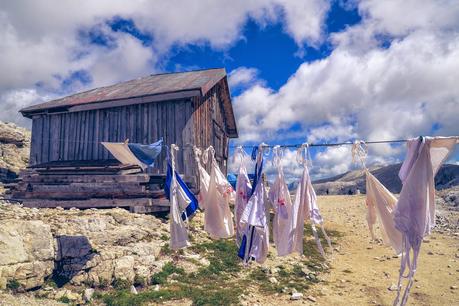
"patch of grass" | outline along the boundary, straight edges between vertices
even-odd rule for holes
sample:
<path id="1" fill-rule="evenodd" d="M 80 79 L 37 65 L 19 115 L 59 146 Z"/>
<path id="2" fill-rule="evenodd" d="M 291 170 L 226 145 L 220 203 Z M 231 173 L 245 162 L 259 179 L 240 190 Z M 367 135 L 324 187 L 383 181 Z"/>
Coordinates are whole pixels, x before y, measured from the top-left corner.
<path id="1" fill-rule="evenodd" d="M 160 256 L 162 256 L 171 255 L 172 253 L 172 249 L 170 249 L 170 247 L 168 243 L 164 245 L 163 245 L 160 250 Z"/>
<path id="2" fill-rule="evenodd" d="M 64 296 L 58 299 L 58 301 L 62 303 L 68 304 L 70 303 L 70 299 L 68 297 Z"/>
<path id="3" fill-rule="evenodd" d="M 15 279 L 11 279 L 7 281 L 6 288 L 14 292 L 15 292 L 19 289 L 20 289 L 21 286 L 19 282 Z"/>
<path id="4" fill-rule="evenodd" d="M 176 267 L 173 262 L 169 262 L 165 264 L 160 272 L 154 274 L 151 279 L 152 284 L 158 284 L 162 285 L 167 283 L 167 278 L 171 275 L 175 273 L 175 274 L 183 276 L 185 273 L 184 269 L 179 267 Z"/>
<path id="5" fill-rule="evenodd" d="M 130 281 L 122 279 L 115 279 L 113 282 L 113 287 L 118 290 L 121 290 L 130 288 L 132 284 Z"/>
<path id="6" fill-rule="evenodd" d="M 169 240 L 169 236 L 167 234 L 163 233 L 160 235 L 160 239 L 164 241 L 168 241 Z"/>

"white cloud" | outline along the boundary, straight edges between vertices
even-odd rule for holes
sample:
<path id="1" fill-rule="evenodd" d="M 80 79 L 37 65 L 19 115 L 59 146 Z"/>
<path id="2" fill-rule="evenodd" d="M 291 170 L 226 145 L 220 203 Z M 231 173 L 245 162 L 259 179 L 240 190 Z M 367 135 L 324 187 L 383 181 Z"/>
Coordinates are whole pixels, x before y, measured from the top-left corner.
<path id="1" fill-rule="evenodd" d="M 173 0 L 169 1 L 151 1 L 135 0 L 127 2 L 122 0 L 78 1 L 68 1 L 31 0 L 27 1 L 4 1 L 0 3 L 0 66 L 2 70 L 0 77 L 0 95 L 4 96 L 7 92 L 28 90 L 35 87 L 37 83 L 48 90 L 45 95 L 61 95 L 84 89 L 81 85 L 72 86 L 65 92 L 60 91 L 61 81 L 72 75 L 76 71 L 87 71 L 94 81 L 88 87 L 99 86 L 140 76 L 160 70 L 162 60 L 166 59 L 171 46 L 208 45 L 215 49 L 224 50 L 239 40 L 243 39 L 242 28 L 249 18 L 263 26 L 269 23 L 283 22 L 285 30 L 301 45 L 305 43 L 314 44 L 323 39 L 322 26 L 328 6 L 324 0 L 313 0 L 293 2 L 284 0 L 252 1 L 237 0 L 229 2 L 208 0 L 194 1 Z M 133 20 L 138 29 L 153 36 L 153 44 L 147 47 L 130 35 L 112 31 L 105 23 L 115 17 L 119 17 Z M 83 42 L 77 36 L 82 29 L 90 29 L 96 26 L 104 34 L 114 39 L 113 48 L 107 48 Z M 2 99 L 0 109 L 4 108 L 6 101 Z"/>
<path id="2" fill-rule="evenodd" d="M 252 86 L 255 84 L 264 84 L 264 82 L 258 78 L 259 71 L 256 68 L 240 67 L 233 70 L 228 74 L 228 81 L 230 88 L 234 89 L 239 87 L 243 87 Z"/>
<path id="3" fill-rule="evenodd" d="M 371 140 L 394 139 L 430 134 L 453 135 L 459 132 L 459 87 L 457 83 L 459 76 L 459 1 L 360 1 L 357 6 L 364 19 L 361 23 L 330 36 L 335 48 L 327 58 L 309 63 L 305 61 L 278 91 L 259 84 L 253 86 L 234 99 L 241 140 L 254 142 L 260 140 L 279 139 L 288 128 L 301 124 L 304 136 L 311 142 L 324 141 L 341 141 L 356 138 Z M 343 148 L 329 148 L 317 154 L 318 169 L 314 172 L 316 176 L 336 174 L 352 167 L 347 149 Z M 371 146 L 369 162 L 382 164 L 396 161 L 405 147 L 385 144 Z"/>

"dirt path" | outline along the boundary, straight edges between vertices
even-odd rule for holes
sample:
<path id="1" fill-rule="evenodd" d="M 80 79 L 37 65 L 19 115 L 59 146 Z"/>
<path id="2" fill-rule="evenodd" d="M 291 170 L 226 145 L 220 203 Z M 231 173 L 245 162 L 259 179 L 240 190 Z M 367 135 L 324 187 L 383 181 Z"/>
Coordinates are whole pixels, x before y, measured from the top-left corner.
<path id="1" fill-rule="evenodd" d="M 365 217 L 365 196 L 324 196 L 319 198 L 319 204 L 328 228 L 336 230 L 344 234 L 340 239 L 338 251 L 334 253 L 331 263 L 331 272 L 323 276 L 323 281 L 313 288 L 311 293 L 316 299 L 316 305 L 392 305 L 396 292 L 387 289 L 397 283 L 400 259 L 395 257 L 391 248 L 377 243 L 371 243 Z M 444 234 L 433 233 L 422 246 L 415 280 L 408 303 L 410 305 L 459 305 L 459 289 L 451 286 L 459 286 L 459 238 L 457 234 L 448 236 Z"/>

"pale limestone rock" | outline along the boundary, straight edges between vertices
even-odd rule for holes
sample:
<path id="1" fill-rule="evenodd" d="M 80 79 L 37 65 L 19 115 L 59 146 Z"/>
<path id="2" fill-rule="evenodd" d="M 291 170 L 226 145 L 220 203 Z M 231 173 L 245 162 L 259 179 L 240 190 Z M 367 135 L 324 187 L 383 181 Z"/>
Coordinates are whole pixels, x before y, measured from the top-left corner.
<path id="1" fill-rule="evenodd" d="M 135 276 L 134 271 L 134 265 L 135 261 L 133 256 L 125 256 L 115 260 L 114 269 L 114 278 L 117 279 L 126 280 L 131 282 L 133 281 Z"/>
<path id="2" fill-rule="evenodd" d="M 83 298 L 85 302 L 89 302 L 91 301 L 93 296 L 95 292 L 96 291 L 92 288 L 89 288 L 85 289 L 85 290 L 83 294 Z"/>
<path id="3" fill-rule="evenodd" d="M 49 225 L 44 224 L 42 221 L 34 221 L 10 220 L 2 220 L 0 228 L 0 289 L 4 289 L 8 280 L 15 280 L 19 282 L 24 289 L 31 289 L 42 285 L 45 277 L 52 273 L 54 265 L 54 245 Z"/>

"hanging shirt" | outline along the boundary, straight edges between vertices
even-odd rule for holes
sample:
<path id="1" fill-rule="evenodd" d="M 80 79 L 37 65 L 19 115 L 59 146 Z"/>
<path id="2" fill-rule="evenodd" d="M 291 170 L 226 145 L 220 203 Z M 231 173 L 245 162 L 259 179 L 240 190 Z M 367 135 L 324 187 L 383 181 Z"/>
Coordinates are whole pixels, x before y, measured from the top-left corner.
<path id="1" fill-rule="evenodd" d="M 269 198 L 274 211 L 274 216 L 272 228 L 274 242 L 276 246 L 278 256 L 285 256 L 293 252 L 294 240 L 295 235 L 291 235 L 294 230 L 293 224 L 294 224 L 292 212 L 293 207 L 289 191 L 285 181 L 284 174 L 281 163 L 281 155 L 280 146 L 273 147 L 274 156 L 273 161 L 274 165 L 277 169 L 277 174 L 274 182 L 269 191 Z"/>
<path id="2" fill-rule="evenodd" d="M 255 175 L 253 188 L 248 202 L 244 210 L 240 221 L 245 230 L 242 239 L 238 254 L 238 255 L 246 264 L 252 259 L 259 263 L 264 263 L 267 257 L 269 249 L 269 234 L 268 211 L 265 187 L 261 177 L 263 166 L 263 149 L 261 145 L 256 149 L 254 149 L 255 154 L 252 154 L 252 156 L 256 155 Z"/>
<path id="3" fill-rule="evenodd" d="M 204 228 L 212 238 L 228 238 L 234 235 L 234 230 L 233 217 L 229 205 L 230 198 L 232 197 L 234 192 L 231 186 L 221 171 L 215 158 L 215 152 L 212 146 L 208 148 L 211 155 L 211 170 L 208 190 L 206 196 L 203 201 L 205 209 Z"/>
<path id="4" fill-rule="evenodd" d="M 402 233 L 404 249 L 402 255 L 399 279 L 399 289 L 403 278 L 407 278 L 408 282 L 401 300 L 400 304 L 403 305 L 407 302 L 408 296 L 414 280 L 414 276 L 417 266 L 417 261 L 423 237 L 429 235 L 435 224 L 435 191 L 434 178 L 438 170 L 451 152 L 457 142 L 457 138 L 437 137 L 423 137 L 415 139 L 408 140 L 408 151 L 404 162 L 399 172 L 399 176 L 403 184 L 399 199 L 394 214 L 395 227 Z M 400 294 L 399 290 L 394 305 L 399 303 Z M 413 250 L 413 258 L 410 258 L 410 251 Z M 405 271 L 408 267 L 408 274 L 404 276 Z"/>
<path id="5" fill-rule="evenodd" d="M 178 176 L 175 170 L 175 156 L 174 151 L 178 150 L 177 146 L 173 144 L 168 155 L 168 168 L 165 187 L 165 192 L 170 201 L 170 248 L 175 250 L 189 246 L 188 235 L 184 217 L 187 218 L 186 209 L 191 205 L 195 204 L 197 207 L 197 202 L 194 197 L 190 198 L 190 193 L 188 189 L 179 184 L 178 179 L 177 181 Z"/>
<path id="6" fill-rule="evenodd" d="M 236 193 L 235 198 L 234 213 L 236 229 L 236 240 L 238 247 L 240 245 L 244 231 L 244 224 L 240 222 L 243 212 L 247 204 L 251 191 L 252 187 L 249 179 L 245 165 L 244 159 L 245 153 L 242 148 L 243 147 L 238 147 L 234 153 L 234 161 L 238 158 L 240 159 L 240 163 L 236 185 Z"/>
<path id="7" fill-rule="evenodd" d="M 293 244 L 293 251 L 303 254 L 303 242 L 304 220 L 309 220 L 311 223 L 312 231 L 315 238 L 318 249 L 322 256 L 325 257 L 325 253 L 322 246 L 315 226 L 319 226 L 331 250 L 331 242 L 323 227 L 323 219 L 321 216 L 317 203 L 317 199 L 309 174 L 307 163 L 308 159 L 306 159 L 300 154 L 299 155 L 298 162 L 303 165 L 303 173 L 297 188 L 292 210 L 293 228 L 292 236 Z M 303 146 L 298 150 L 298 154 L 303 150 Z"/>
<path id="8" fill-rule="evenodd" d="M 200 157 L 202 156 L 202 152 L 195 145 L 193 148 L 195 156 L 196 164 L 197 164 L 199 180 L 200 184 L 200 188 L 198 196 L 199 207 L 203 210 L 205 209 L 205 200 L 207 197 L 210 181 L 210 176 L 206 170 L 202 165 Z"/>
<path id="9" fill-rule="evenodd" d="M 375 239 L 373 228 L 378 218 L 380 224 L 382 237 L 385 244 L 393 247 L 397 255 L 401 254 L 402 248 L 402 236 L 400 231 L 395 228 L 394 219 L 394 213 L 397 201 L 397 198 L 386 188 L 365 168 L 366 180 L 366 193 L 367 215 L 367 220 L 371 234 L 373 239 Z"/>

